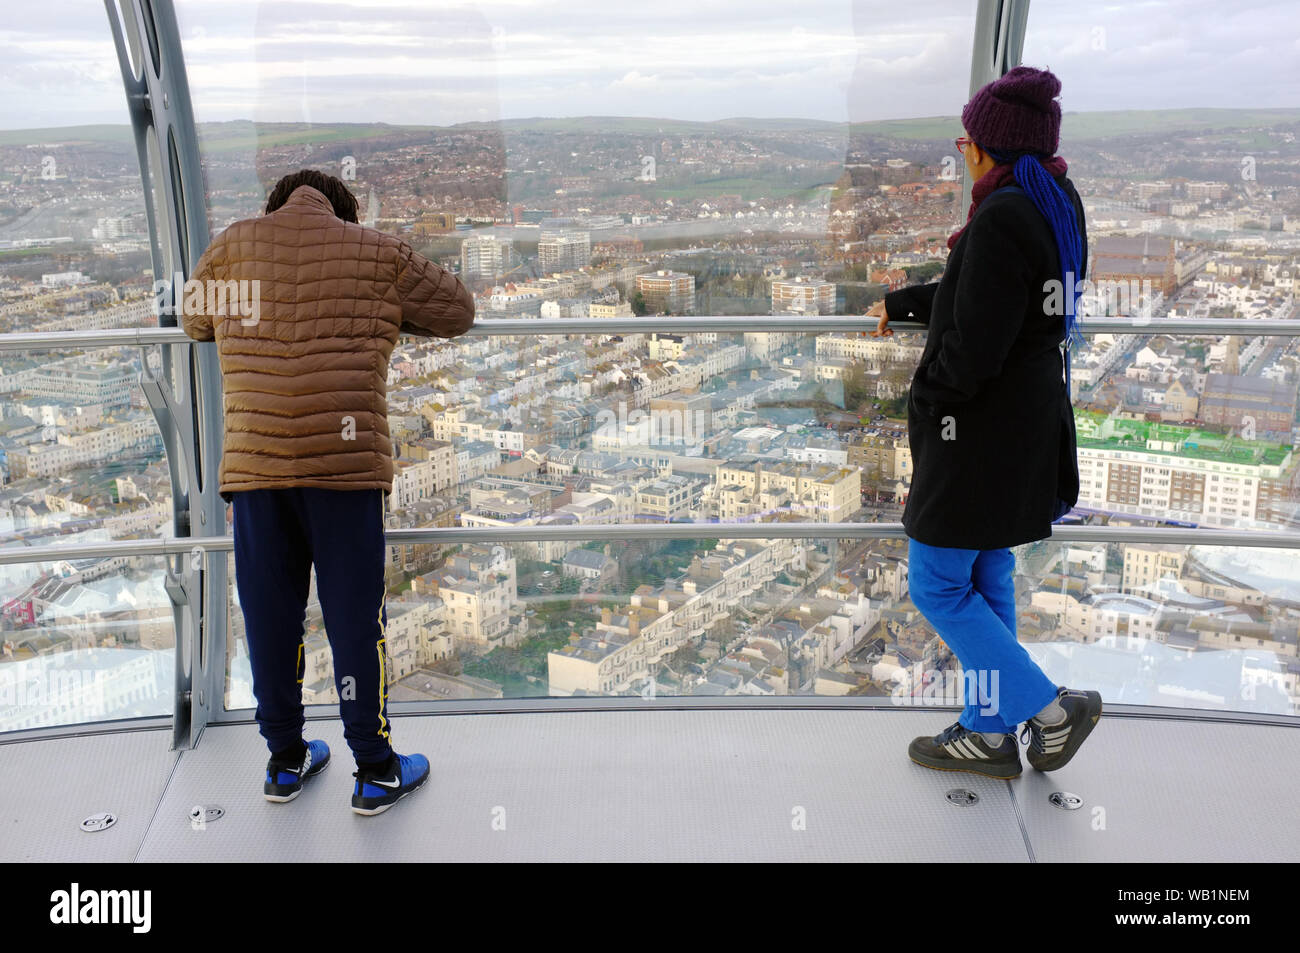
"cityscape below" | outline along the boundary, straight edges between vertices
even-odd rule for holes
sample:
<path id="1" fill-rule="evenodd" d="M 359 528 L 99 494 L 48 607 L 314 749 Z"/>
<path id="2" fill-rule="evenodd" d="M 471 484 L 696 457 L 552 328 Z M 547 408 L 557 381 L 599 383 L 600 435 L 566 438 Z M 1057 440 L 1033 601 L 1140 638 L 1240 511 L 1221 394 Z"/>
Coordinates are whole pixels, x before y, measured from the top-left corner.
<path id="1" fill-rule="evenodd" d="M 897 522 L 911 485 L 906 396 L 924 334 L 801 333 L 800 322 L 821 315 L 862 315 L 888 291 L 939 278 L 948 236 L 964 219 L 956 118 L 850 124 L 772 120 L 702 122 L 597 117 L 433 126 L 199 123 L 210 233 L 262 212 L 269 186 L 284 173 L 312 167 L 343 177 L 358 197 L 363 223 L 397 235 L 459 276 L 474 295 L 480 327 L 502 318 L 644 319 L 644 331 L 399 340 L 388 374 L 389 422 L 398 474 L 389 501 L 388 528 L 715 523 L 709 539 L 390 546 L 386 610 L 392 701 L 591 695 L 877 695 L 905 704 L 935 703 L 957 662 L 908 598 L 906 548 L 899 539 L 730 539 L 727 524 Z M 1143 114 L 1067 113 L 1061 149 L 1087 210 L 1091 285 L 1111 293 L 1085 296 L 1071 372 L 1082 493 L 1070 522 L 1276 531 L 1297 529 L 1296 411 L 1300 364 L 1294 337 L 1259 335 L 1250 321 L 1295 318 L 1300 241 L 1300 111 L 1181 110 Z M 1017 635 L 1053 679 L 1091 685 L 1115 702 L 1298 714 L 1300 589 L 1292 550 L 1042 541 L 1017 550 Z M 161 367 L 156 347 L 0 351 L 0 547 L 167 537 L 172 533 L 171 483 L 161 435 L 138 382 Z M 58 332 L 175 324 L 157 305 L 143 194 L 128 126 L 0 131 L 0 332 Z M 175 639 L 163 559 L 112 557 L 7 565 L 0 572 L 0 731 L 170 712 Z M 305 631 L 305 702 L 338 701 L 314 582 Z M 665 314 L 787 317 L 784 331 L 677 334 L 653 329 Z M 226 707 L 254 707 L 240 613 L 231 612 Z M 1142 332 L 1142 317 L 1232 318 L 1240 333 L 1198 337 Z M 1094 316 L 1137 317 L 1130 333 L 1087 332 Z"/>

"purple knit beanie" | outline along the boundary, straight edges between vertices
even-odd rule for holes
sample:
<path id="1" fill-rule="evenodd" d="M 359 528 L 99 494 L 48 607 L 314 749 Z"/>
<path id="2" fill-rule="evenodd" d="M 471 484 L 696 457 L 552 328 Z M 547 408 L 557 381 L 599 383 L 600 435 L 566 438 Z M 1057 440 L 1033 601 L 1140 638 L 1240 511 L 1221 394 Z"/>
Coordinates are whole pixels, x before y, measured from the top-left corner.
<path id="1" fill-rule="evenodd" d="M 968 133 L 980 146 L 1002 152 L 1030 152 L 1054 155 L 1058 147 L 1061 112 L 1059 103 L 1055 99 L 1061 88 L 1060 80 L 1050 71 L 1017 65 L 1000 78 L 985 85 L 977 91 L 962 111 L 961 120 Z"/>

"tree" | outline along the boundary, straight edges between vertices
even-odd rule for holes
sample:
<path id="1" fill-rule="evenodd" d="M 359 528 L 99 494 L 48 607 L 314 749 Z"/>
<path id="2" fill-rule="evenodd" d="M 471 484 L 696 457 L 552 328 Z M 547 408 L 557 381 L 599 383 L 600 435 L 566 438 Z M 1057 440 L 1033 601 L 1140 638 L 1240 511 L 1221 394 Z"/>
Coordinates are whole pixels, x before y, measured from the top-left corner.
<path id="1" fill-rule="evenodd" d="M 846 370 L 843 379 L 845 408 L 855 410 L 864 406 L 872 395 L 868 388 L 865 366 L 862 362 L 853 362 Z"/>
<path id="2" fill-rule="evenodd" d="M 888 289 L 882 284 L 874 284 L 869 286 L 853 285 L 844 286 L 845 303 L 844 308 L 846 314 L 864 314 L 875 302 L 883 297 Z"/>
<path id="3" fill-rule="evenodd" d="M 944 262 L 927 262 L 912 266 L 906 266 L 904 270 L 910 283 L 924 283 L 941 274 L 945 267 Z"/>
<path id="4" fill-rule="evenodd" d="M 637 290 L 630 299 L 631 308 L 635 316 L 645 316 L 648 312 L 648 308 L 641 290 Z"/>

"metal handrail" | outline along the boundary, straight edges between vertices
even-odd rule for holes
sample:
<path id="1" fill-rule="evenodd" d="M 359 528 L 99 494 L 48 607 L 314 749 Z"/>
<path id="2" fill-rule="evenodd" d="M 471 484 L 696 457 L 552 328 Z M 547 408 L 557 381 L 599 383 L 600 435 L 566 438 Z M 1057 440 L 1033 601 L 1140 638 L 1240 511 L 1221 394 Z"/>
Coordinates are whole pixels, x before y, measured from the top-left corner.
<path id="1" fill-rule="evenodd" d="M 794 317 L 787 315 L 712 315 L 621 318 L 540 318 L 482 319 L 466 333 L 469 337 L 510 336 L 665 333 L 850 333 L 873 328 L 876 319 L 863 316 L 824 316 Z M 1203 335 L 1300 336 L 1300 319 L 1198 319 L 1109 316 L 1080 318 L 1079 329 L 1083 334 L 1118 333 Z M 0 334 L 0 351 L 7 351 L 196 343 L 179 327 L 143 327 L 76 331 L 21 332 Z M 902 331 L 926 331 L 926 325 L 915 321 L 894 321 L 889 326 Z M 405 335 L 412 340 L 437 340 Z"/>
<path id="2" fill-rule="evenodd" d="M 783 522 L 777 523 L 707 523 L 415 528 L 386 531 L 388 544 L 444 543 L 616 539 L 696 539 L 724 535 L 728 538 L 826 538 L 865 539 L 906 538 L 901 523 L 838 523 Z M 871 320 L 861 316 L 714 316 L 641 318 L 483 319 L 467 332 L 469 336 L 661 333 L 766 332 L 824 333 L 861 331 Z M 1186 528 L 1066 525 L 1054 527 L 1050 539 L 1065 542 L 1131 542 L 1289 548 L 1300 548 L 1300 532 Z M 124 555 L 135 558 L 184 554 L 195 551 L 232 552 L 234 543 L 229 535 L 103 542 L 74 545 L 0 548 L 0 565 Z M 1083 333 L 1130 333 L 1237 334 L 1248 328 L 1252 334 L 1300 336 L 1300 319 L 1157 319 L 1109 317 L 1086 319 L 1080 326 Z M 196 343 L 180 327 L 0 334 L 0 352 L 35 349 Z M 898 330 L 926 330 L 920 322 L 890 322 Z"/>
<path id="3" fill-rule="evenodd" d="M 825 538 L 866 539 L 907 538 L 901 523 L 706 523 L 417 528 L 388 530 L 385 535 L 388 544 L 495 542 L 532 542 L 550 540 L 734 538 Z M 725 333 L 762 332 L 827 333 L 861 331 L 871 320 L 861 316 L 711 316 L 641 318 L 483 319 L 469 330 L 468 336 L 663 333 Z M 1300 532 L 1186 528 L 1066 525 L 1054 527 L 1050 540 L 1066 542 L 1132 542 L 1288 548 L 1300 548 Z M 176 555 L 195 551 L 232 552 L 232 536 L 115 541 L 74 545 L 0 548 L 0 565 L 114 556 L 144 557 Z M 1157 319 L 1109 317 L 1085 319 L 1080 328 L 1085 333 L 1131 333 L 1236 334 L 1248 327 L 1252 334 L 1300 336 L 1300 319 Z M 196 343 L 178 327 L 0 334 L 0 352 L 32 349 Z M 924 323 L 890 322 L 896 329 L 925 331 Z"/>
<path id="4" fill-rule="evenodd" d="M 444 544 L 614 540 L 747 539 L 906 539 L 902 523 L 819 523 L 803 521 L 780 522 L 633 524 L 572 524 L 549 526 L 426 527 L 386 530 L 386 545 Z M 1053 542 L 1100 543 L 1135 543 L 1300 549 L 1300 532 L 1194 528 L 1090 525 L 1056 525 L 1047 539 Z M 233 551 L 232 536 L 213 536 L 112 541 L 66 545 L 0 548 L 0 565 L 121 556 L 136 558 Z"/>

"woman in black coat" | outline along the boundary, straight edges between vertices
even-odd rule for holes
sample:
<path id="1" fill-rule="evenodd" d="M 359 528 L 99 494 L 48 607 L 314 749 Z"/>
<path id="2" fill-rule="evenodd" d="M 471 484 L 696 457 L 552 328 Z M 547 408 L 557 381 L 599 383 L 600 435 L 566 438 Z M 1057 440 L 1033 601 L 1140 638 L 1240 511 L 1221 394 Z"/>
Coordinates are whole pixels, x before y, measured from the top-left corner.
<path id="1" fill-rule="evenodd" d="M 909 586 L 912 600 L 963 665 L 967 706 L 958 722 L 937 736 L 914 739 L 909 756 L 923 766 L 1010 778 L 1022 772 L 1015 732 L 1025 720 L 1031 766 L 1051 771 L 1067 763 L 1101 715 L 1099 693 L 1074 691 L 1053 685 L 1016 639 L 1013 546 L 1050 537 L 1052 523 L 1077 502 L 1079 488 L 1074 423 L 1059 346 L 1074 329 L 1075 306 L 1087 256 L 1083 205 L 1056 150 L 1059 136 L 1059 81 L 1049 72 L 1019 66 L 980 90 L 962 112 L 966 135 L 956 141 L 974 183 L 967 224 L 949 239 L 950 256 L 939 282 L 894 291 L 868 313 L 881 319 L 873 335 L 892 335 L 887 322 L 912 319 L 927 325 L 928 339 L 909 391 L 908 414 L 913 477 L 902 520 L 909 539 Z"/>

